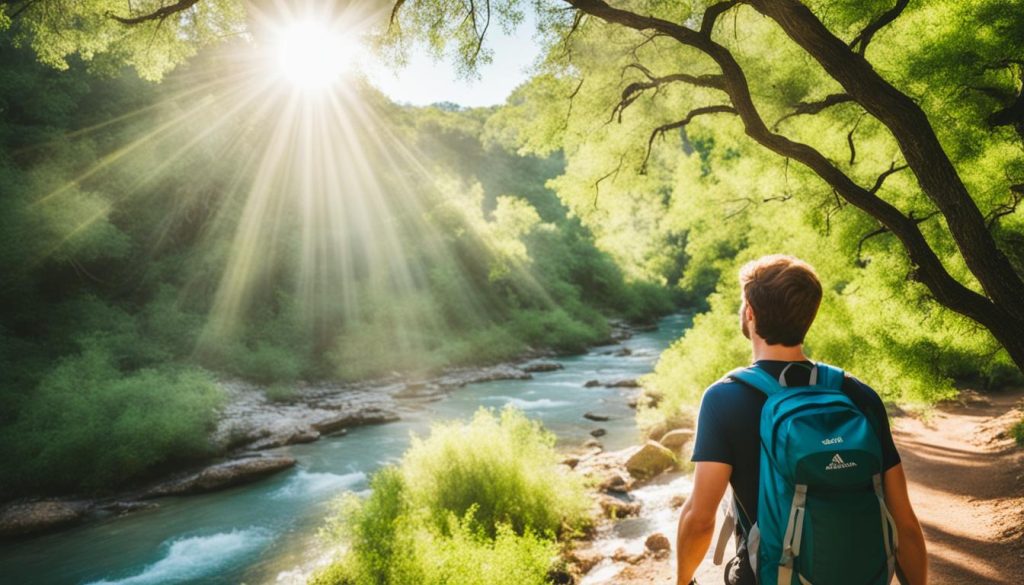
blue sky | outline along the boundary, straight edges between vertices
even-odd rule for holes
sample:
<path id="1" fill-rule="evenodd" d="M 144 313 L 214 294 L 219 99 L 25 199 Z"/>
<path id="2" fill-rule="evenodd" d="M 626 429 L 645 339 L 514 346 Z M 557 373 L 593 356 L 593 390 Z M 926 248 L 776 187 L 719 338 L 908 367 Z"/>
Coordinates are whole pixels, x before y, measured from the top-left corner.
<path id="1" fill-rule="evenodd" d="M 377 67 L 371 68 L 370 81 L 396 102 L 423 105 L 446 101 L 466 106 L 486 106 L 504 103 L 511 91 L 529 77 L 527 71 L 539 54 L 540 48 L 532 38 L 535 30 L 530 14 L 512 35 L 507 35 L 497 27 L 488 34 L 487 45 L 494 50 L 493 63 L 480 68 L 480 78 L 473 80 L 459 79 L 451 62 L 435 61 L 421 50 L 412 54 L 406 67 L 398 71 Z"/>

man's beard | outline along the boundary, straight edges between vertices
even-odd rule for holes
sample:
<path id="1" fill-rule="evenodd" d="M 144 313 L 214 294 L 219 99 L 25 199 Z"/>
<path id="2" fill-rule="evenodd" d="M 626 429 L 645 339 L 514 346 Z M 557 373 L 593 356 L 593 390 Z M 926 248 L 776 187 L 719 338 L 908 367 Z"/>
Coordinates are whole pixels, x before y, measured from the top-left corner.
<path id="1" fill-rule="evenodd" d="M 745 318 L 746 303 L 744 301 L 741 305 L 739 313 L 739 317 L 741 328 L 742 333 L 748 340 L 751 339 L 748 322 Z"/>

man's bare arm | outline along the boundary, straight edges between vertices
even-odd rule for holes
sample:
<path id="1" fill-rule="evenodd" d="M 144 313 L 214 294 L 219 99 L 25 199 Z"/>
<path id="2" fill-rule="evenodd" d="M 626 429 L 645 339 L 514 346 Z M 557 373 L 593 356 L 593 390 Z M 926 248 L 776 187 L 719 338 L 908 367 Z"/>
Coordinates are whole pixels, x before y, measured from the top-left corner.
<path id="1" fill-rule="evenodd" d="M 695 471 L 693 492 L 684 505 L 680 517 L 677 536 L 677 585 L 685 585 L 689 583 L 708 550 L 714 532 L 717 509 L 731 476 L 732 466 L 727 464 L 715 462 L 697 462 Z"/>
<path id="2" fill-rule="evenodd" d="M 907 585 L 927 585 L 928 563 L 925 542 L 922 529 L 910 502 L 905 474 L 901 463 L 885 472 L 883 481 L 887 505 L 895 521 L 897 528 L 899 545 L 897 555 L 900 568 L 909 581 Z"/>

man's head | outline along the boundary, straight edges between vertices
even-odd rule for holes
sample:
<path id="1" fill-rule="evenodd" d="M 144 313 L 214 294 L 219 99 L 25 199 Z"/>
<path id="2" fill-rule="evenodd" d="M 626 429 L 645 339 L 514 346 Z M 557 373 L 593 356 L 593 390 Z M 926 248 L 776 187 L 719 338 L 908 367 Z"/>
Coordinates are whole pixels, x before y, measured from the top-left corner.
<path id="1" fill-rule="evenodd" d="M 816 315 L 822 296 L 822 288 L 814 269 L 808 264 L 792 256 L 778 255 L 769 255 L 747 263 L 741 269 L 739 275 L 742 294 L 740 313 L 741 328 L 747 339 L 751 338 L 749 322 L 753 322 L 755 333 L 769 345 L 797 346 L 801 344 Z"/>

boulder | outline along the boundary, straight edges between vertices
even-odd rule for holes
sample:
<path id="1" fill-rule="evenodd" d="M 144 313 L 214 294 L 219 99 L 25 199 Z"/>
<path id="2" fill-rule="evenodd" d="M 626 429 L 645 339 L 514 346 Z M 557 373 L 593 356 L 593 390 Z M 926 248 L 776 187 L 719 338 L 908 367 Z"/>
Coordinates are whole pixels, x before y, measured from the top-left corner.
<path id="1" fill-rule="evenodd" d="M 676 494 L 671 497 L 670 502 L 670 506 L 674 509 L 682 507 L 685 504 L 687 497 L 681 494 Z"/>
<path id="2" fill-rule="evenodd" d="M 688 442 L 693 438 L 695 432 L 691 429 L 677 429 L 668 432 L 660 438 L 658 442 L 665 447 L 677 453 Z"/>
<path id="3" fill-rule="evenodd" d="M 598 503 L 604 516 L 610 518 L 620 518 L 636 516 L 639 514 L 641 506 L 639 502 L 635 502 L 625 501 L 609 495 L 602 494 L 598 498 Z"/>
<path id="4" fill-rule="evenodd" d="M 617 357 L 624 357 L 632 355 L 632 350 L 628 348 L 623 348 L 613 354 Z"/>
<path id="5" fill-rule="evenodd" d="M 595 378 L 584 383 L 584 387 L 587 388 L 599 387 L 601 385 L 600 381 L 596 380 Z"/>
<path id="6" fill-rule="evenodd" d="M 636 388 L 640 386 L 639 382 L 635 379 L 623 379 L 607 384 L 607 387 L 614 388 Z"/>
<path id="7" fill-rule="evenodd" d="M 369 410 L 358 412 L 337 414 L 321 419 L 310 426 L 315 430 L 324 435 L 334 433 L 344 428 L 373 424 L 380 424 L 399 420 L 399 416 L 393 412 L 376 409 L 369 409 Z"/>
<path id="8" fill-rule="evenodd" d="M 57 500 L 45 500 L 39 501 L 11 504 L 0 509 L 0 537 L 14 537 L 43 532 L 76 523 L 84 519 L 89 511 L 89 504 L 85 502 Z"/>
<path id="9" fill-rule="evenodd" d="M 563 365 L 555 362 L 539 362 L 528 364 L 522 367 L 523 371 L 530 373 L 550 372 L 563 369 Z"/>
<path id="10" fill-rule="evenodd" d="M 655 441 L 647 441 L 639 450 L 629 457 L 625 464 L 626 468 L 633 477 L 640 480 L 646 480 L 654 477 L 674 466 L 677 461 L 675 455 L 671 451 Z"/>
<path id="11" fill-rule="evenodd" d="M 619 548 L 612 554 L 612 559 L 618 562 L 622 562 L 633 565 L 637 564 L 643 560 L 645 553 L 631 553 L 623 548 Z"/>
<path id="12" fill-rule="evenodd" d="M 594 437 L 599 437 L 603 436 L 608 433 L 605 429 L 601 428 L 597 428 L 591 431 L 590 430 L 590 435 Z"/>
<path id="13" fill-rule="evenodd" d="M 668 551 L 671 547 L 669 540 L 663 533 L 652 533 L 645 541 L 645 548 L 651 552 Z"/>
<path id="14" fill-rule="evenodd" d="M 584 442 L 582 446 L 586 448 L 592 448 L 603 449 L 603 445 L 595 438 L 590 438 Z"/>
<path id="15" fill-rule="evenodd" d="M 632 481 L 626 478 L 621 474 L 617 472 L 610 472 L 598 485 L 598 489 L 605 492 L 626 493 L 632 488 Z"/>
<path id="16" fill-rule="evenodd" d="M 600 422 L 608 421 L 610 417 L 606 415 L 590 412 L 586 412 L 582 417 L 590 420 Z"/>
<path id="17" fill-rule="evenodd" d="M 175 495 L 208 492 L 254 481 L 277 472 L 294 466 L 296 462 L 295 458 L 284 456 L 269 456 L 267 457 L 252 457 L 233 460 L 208 467 L 196 473 L 158 484 L 145 492 L 142 498 L 151 498 Z"/>
<path id="18" fill-rule="evenodd" d="M 597 551 L 590 549 L 583 549 L 581 550 L 573 550 L 566 555 L 566 560 L 577 567 L 580 574 L 585 574 L 604 559 L 604 555 Z"/>

